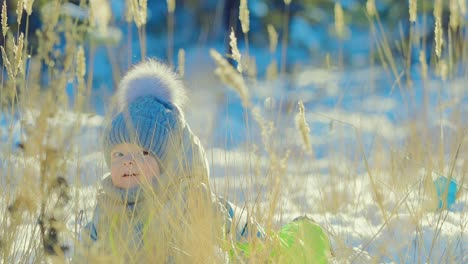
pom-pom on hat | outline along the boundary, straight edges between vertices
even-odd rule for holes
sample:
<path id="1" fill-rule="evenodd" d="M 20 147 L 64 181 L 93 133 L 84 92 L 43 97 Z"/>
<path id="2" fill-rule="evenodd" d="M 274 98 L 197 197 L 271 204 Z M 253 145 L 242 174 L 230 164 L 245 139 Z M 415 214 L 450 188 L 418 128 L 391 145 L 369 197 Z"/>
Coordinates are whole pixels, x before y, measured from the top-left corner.
<path id="1" fill-rule="evenodd" d="M 182 83 L 177 77 L 175 73 L 165 65 L 155 60 L 146 60 L 132 68 L 124 77 L 121 81 L 116 95 L 117 113 L 113 118 L 111 123 L 106 127 L 104 137 L 104 151 L 107 164 L 110 166 L 110 153 L 114 145 L 125 143 L 134 143 L 147 150 L 161 161 L 165 160 L 168 154 L 168 151 L 180 142 L 172 139 L 174 135 L 181 135 L 186 127 L 184 116 L 181 108 L 185 100 L 185 91 Z"/>

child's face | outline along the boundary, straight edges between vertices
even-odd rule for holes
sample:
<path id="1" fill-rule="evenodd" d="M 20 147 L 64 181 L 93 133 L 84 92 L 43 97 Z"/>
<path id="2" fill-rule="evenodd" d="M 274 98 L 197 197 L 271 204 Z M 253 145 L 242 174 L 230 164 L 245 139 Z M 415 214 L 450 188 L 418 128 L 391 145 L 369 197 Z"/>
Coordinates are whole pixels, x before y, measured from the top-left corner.
<path id="1" fill-rule="evenodd" d="M 151 183 L 153 177 L 159 177 L 160 171 L 156 158 L 147 151 L 135 144 L 123 143 L 125 144 L 119 144 L 114 147 L 111 152 L 111 177 L 113 185 L 117 187 L 126 189 L 131 188 L 141 183 Z"/>

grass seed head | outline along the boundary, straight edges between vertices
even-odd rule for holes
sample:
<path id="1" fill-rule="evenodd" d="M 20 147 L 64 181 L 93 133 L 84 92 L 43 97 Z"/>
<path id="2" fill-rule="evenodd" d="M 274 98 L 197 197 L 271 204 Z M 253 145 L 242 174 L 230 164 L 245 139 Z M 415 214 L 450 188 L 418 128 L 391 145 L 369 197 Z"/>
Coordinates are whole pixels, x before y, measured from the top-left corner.
<path id="1" fill-rule="evenodd" d="M 302 137 L 303 141 L 303 148 L 305 149 L 306 153 L 310 154 L 312 151 L 310 139 L 309 133 L 310 135 L 310 130 L 309 126 L 306 121 L 305 114 L 305 109 L 302 101 L 299 101 L 298 104 L 299 110 L 297 114 L 295 119 L 297 128 L 299 131 Z"/>
<path id="2" fill-rule="evenodd" d="M 426 59 L 426 55 L 424 51 L 420 51 L 419 58 L 419 59 L 421 66 L 421 72 L 423 79 L 427 79 L 427 75 L 428 67 Z"/>
<path id="3" fill-rule="evenodd" d="M 377 13 L 375 4 L 375 0 L 368 0 L 366 3 L 366 10 L 368 14 L 370 17 L 374 17 Z"/>
<path id="4" fill-rule="evenodd" d="M 458 0 L 450 0 L 450 5 L 449 3 L 450 11 L 450 23 L 449 21 L 450 27 L 454 30 L 456 30 L 460 24 L 461 23 L 460 12 L 460 8 Z"/>
<path id="5" fill-rule="evenodd" d="M 232 54 L 233 59 L 237 62 L 237 70 L 240 72 L 238 73 L 242 73 L 242 68 L 241 55 L 238 49 L 237 44 L 237 40 L 233 29 L 231 27 L 230 40 L 229 44 L 231 48 Z"/>
<path id="6" fill-rule="evenodd" d="M 24 3 L 23 0 L 18 0 L 17 3 L 16 13 L 17 17 L 17 24 L 20 25 L 21 23 L 22 16 L 23 12 Z"/>
<path id="7" fill-rule="evenodd" d="M 249 11 L 248 7 L 247 0 L 240 0 L 239 15 L 239 19 L 241 23 L 241 27 L 244 34 L 247 34 L 249 31 L 250 24 Z"/>
<path id="8" fill-rule="evenodd" d="M 274 60 L 268 65 L 266 72 L 266 79 L 269 80 L 275 80 L 278 76 L 278 67 L 277 62 L 278 61 Z"/>
<path id="9" fill-rule="evenodd" d="M 14 49 L 15 59 L 15 65 L 16 63 L 15 71 L 15 75 L 17 75 L 18 70 L 21 72 L 23 72 L 23 61 L 22 54 L 23 56 L 24 39 L 24 35 L 25 34 L 21 33 L 16 44 Z"/>
<path id="10" fill-rule="evenodd" d="M 242 101 L 244 107 L 250 106 L 250 101 L 248 89 L 242 76 L 238 71 L 234 69 L 232 65 L 216 51 L 213 49 L 210 50 L 210 55 L 214 60 L 216 62 L 217 66 L 215 73 L 220 79 L 223 83 L 233 88 L 239 95 Z"/>
<path id="11" fill-rule="evenodd" d="M 334 7 L 335 21 L 335 30 L 338 37 L 343 38 L 345 35 L 345 28 L 344 13 L 341 4 L 337 2 Z"/>
<path id="12" fill-rule="evenodd" d="M 409 21 L 412 22 L 416 22 L 417 18 L 417 0 L 409 0 Z"/>
<path id="13" fill-rule="evenodd" d="M 458 0 L 458 4 L 460 13 L 463 17 L 466 15 L 466 8 L 467 2 L 464 0 Z"/>
<path id="14" fill-rule="evenodd" d="M 174 0 L 167 0 L 167 8 L 169 13 L 174 13 L 176 6 L 176 1 Z"/>
<path id="15" fill-rule="evenodd" d="M 181 48 L 178 52 L 178 72 L 181 77 L 183 77 L 185 73 L 185 50 Z"/>
<path id="16" fill-rule="evenodd" d="M 24 9 L 28 15 L 31 15 L 32 13 L 32 8 L 34 1 L 35 0 L 24 0 Z"/>
<path id="17" fill-rule="evenodd" d="M 440 17 L 436 17 L 435 20 L 434 37 L 435 35 L 435 52 L 438 58 L 441 58 L 442 52 L 442 48 L 444 41 L 442 23 L 442 21 Z"/>
<path id="18" fill-rule="evenodd" d="M 3 1 L 2 8 L 1 20 L 2 28 L 3 38 L 5 38 L 9 28 L 7 23 L 8 19 L 7 12 L 7 1 Z"/>
<path id="19" fill-rule="evenodd" d="M 147 0 L 140 0 L 139 3 L 139 17 L 140 27 L 146 24 L 147 20 Z"/>
<path id="20" fill-rule="evenodd" d="M 110 5 L 108 1 L 106 0 L 92 0 L 94 1 L 90 1 L 90 14 L 89 18 L 91 27 L 93 27 L 97 26 L 97 30 L 102 34 L 106 34 L 112 17 L 112 13 Z"/>
<path id="21" fill-rule="evenodd" d="M 86 73 L 86 59 L 84 50 L 82 46 L 79 46 L 77 50 L 76 57 L 77 76 L 79 78 L 84 78 L 84 77 Z"/>
<path id="22" fill-rule="evenodd" d="M 3 63 L 7 71 L 7 73 L 10 79 L 13 79 L 14 77 L 12 66 L 9 60 L 6 52 L 3 46 L 0 46 L 1 51 L 2 55 Z"/>
<path id="23" fill-rule="evenodd" d="M 273 25 L 269 24 L 268 23 L 267 29 L 269 37 L 270 48 L 270 52 L 272 52 L 272 53 L 276 51 L 278 42 L 278 34 L 276 30 Z"/>

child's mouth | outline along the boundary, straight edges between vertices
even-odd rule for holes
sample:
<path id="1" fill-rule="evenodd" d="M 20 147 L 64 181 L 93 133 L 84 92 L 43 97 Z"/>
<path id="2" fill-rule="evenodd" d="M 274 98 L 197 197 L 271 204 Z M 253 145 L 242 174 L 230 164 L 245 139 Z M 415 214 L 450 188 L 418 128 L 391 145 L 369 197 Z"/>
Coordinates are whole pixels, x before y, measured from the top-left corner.
<path id="1" fill-rule="evenodd" d="M 126 173 L 125 175 L 124 173 L 122 177 L 134 177 L 139 175 L 135 173 Z"/>

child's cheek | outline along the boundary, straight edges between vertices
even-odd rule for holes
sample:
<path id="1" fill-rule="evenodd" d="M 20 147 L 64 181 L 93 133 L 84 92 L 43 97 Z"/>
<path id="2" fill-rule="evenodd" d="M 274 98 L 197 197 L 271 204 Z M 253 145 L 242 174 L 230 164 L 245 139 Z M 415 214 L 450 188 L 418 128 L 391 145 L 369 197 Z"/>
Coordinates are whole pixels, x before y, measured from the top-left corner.
<path id="1" fill-rule="evenodd" d="M 112 176 L 113 175 L 118 174 L 120 171 L 122 166 L 121 161 L 118 160 L 113 158 L 111 161 L 110 168 Z"/>

